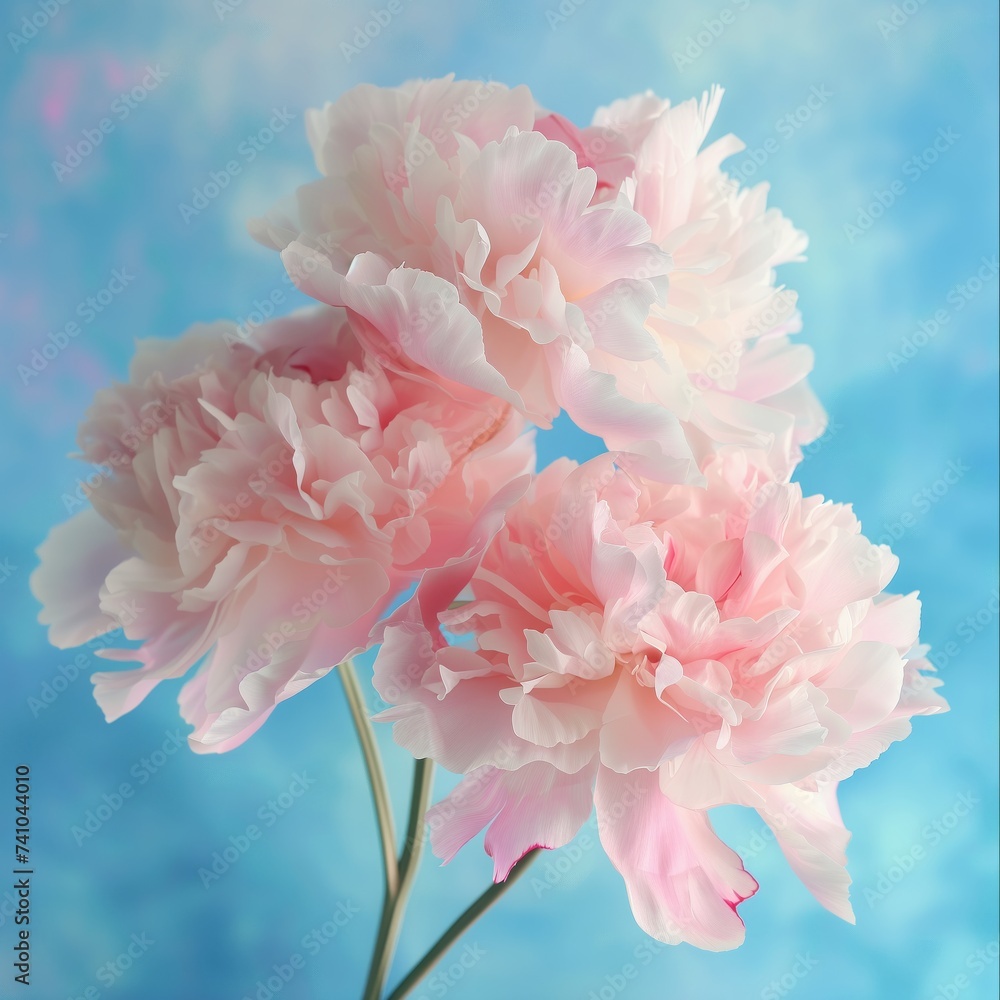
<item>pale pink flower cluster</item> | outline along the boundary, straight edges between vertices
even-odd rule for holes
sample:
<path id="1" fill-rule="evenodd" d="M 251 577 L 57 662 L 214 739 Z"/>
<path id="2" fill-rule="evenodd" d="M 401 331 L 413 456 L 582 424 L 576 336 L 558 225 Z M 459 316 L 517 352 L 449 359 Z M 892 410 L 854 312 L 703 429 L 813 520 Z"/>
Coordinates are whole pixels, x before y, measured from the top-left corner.
<path id="1" fill-rule="evenodd" d="M 800 327 L 794 294 L 775 285 L 774 266 L 800 258 L 806 241 L 777 210 L 766 208 L 767 185 L 743 191 L 720 170 L 720 161 L 743 147 L 732 135 L 700 149 L 717 111 L 721 90 L 675 107 L 647 95 L 604 108 L 585 131 L 536 107 L 527 89 L 443 79 L 388 90 L 364 85 L 308 117 L 309 135 L 322 179 L 300 188 L 295 199 L 251 226 L 258 239 L 280 250 L 291 277 L 309 295 L 365 316 L 371 349 L 508 400 L 535 423 L 546 427 L 563 408 L 578 425 L 620 451 L 631 468 L 670 482 L 698 482 L 703 461 L 726 444 L 757 451 L 759 465 L 787 479 L 804 445 L 822 434 L 826 418 L 803 380 L 813 364 L 810 350 L 787 340 Z"/>
<path id="2" fill-rule="evenodd" d="M 232 323 L 197 327 L 174 343 L 141 342 L 128 384 L 101 392 L 79 436 L 85 459 L 112 469 L 92 491 L 93 507 L 51 533 L 33 580 L 53 642 L 71 646 L 118 625 L 139 646 L 110 654 L 140 668 L 96 675 L 96 696 L 110 720 L 133 708 L 157 682 L 197 669 L 180 694 L 196 750 L 227 750 L 245 740 L 277 705 L 359 651 L 381 642 L 374 675 L 398 744 L 463 776 L 456 789 L 428 813 L 434 849 L 446 861 L 481 830 L 500 881 L 530 849 L 566 845 L 596 808 L 602 844 L 624 878 L 638 924 L 659 940 L 724 950 L 744 938 L 737 905 L 758 889 L 739 857 L 715 836 L 706 811 L 723 803 L 750 806 L 771 826 L 792 867 L 827 909 L 852 920 L 836 784 L 908 733 L 911 716 L 945 711 L 919 641 L 919 600 L 885 593 L 897 560 L 865 539 L 850 508 L 803 495 L 790 480 L 804 447 L 822 433 L 826 418 L 806 382 L 813 355 L 789 339 L 801 326 L 794 293 L 777 283 L 776 266 L 801 259 L 806 238 L 766 202 L 767 185 L 741 189 L 721 164 L 743 146 L 731 135 L 704 145 L 723 92 L 674 106 L 647 93 L 602 109 L 585 129 L 539 107 L 528 90 L 447 78 L 388 88 L 361 86 L 307 118 L 319 178 L 251 224 L 255 238 L 279 251 L 290 278 L 320 306 L 266 325 L 245 341 Z M 580 467 L 563 458 L 536 476 L 529 422 L 547 428 L 562 411 L 611 450 Z M 416 583 L 413 595 L 386 620 L 387 608 Z"/>
<path id="3" fill-rule="evenodd" d="M 93 505 L 53 531 L 40 550 L 41 564 L 31 580 L 55 645 L 72 647 L 119 626 L 140 647 L 102 650 L 107 659 L 140 661 L 140 668 L 94 675 L 95 695 L 110 722 L 133 708 L 162 680 L 181 676 L 203 660 L 180 694 L 182 714 L 195 727 L 189 741 L 196 751 L 225 751 L 245 741 L 280 703 L 369 645 L 368 634 L 388 607 L 424 570 L 465 552 L 469 527 L 500 488 L 534 469 L 534 445 L 522 419 L 502 400 L 485 407 L 444 385 L 395 375 L 363 350 L 344 311 L 321 306 L 258 327 L 250 344 L 232 322 L 197 326 L 175 341 L 140 341 L 127 383 L 100 392 L 78 436 L 84 459 L 115 472 L 100 480 L 89 496 Z"/>
<path id="4" fill-rule="evenodd" d="M 792 866 L 824 906 L 852 921 L 844 852 L 847 837 L 836 806 L 835 785 L 909 732 L 911 715 L 937 712 L 946 707 L 919 671 L 932 669 L 917 647 L 920 606 L 915 595 L 891 598 L 881 593 L 897 567 L 890 550 L 866 541 L 850 508 L 802 495 L 798 485 L 763 481 L 738 453 L 709 464 L 706 488 L 642 482 L 605 455 L 578 467 L 566 459 L 546 468 L 503 518 L 487 510 L 479 547 L 469 558 L 425 575 L 413 598 L 387 621 L 374 677 L 397 741 L 418 757 L 430 757 L 467 777 L 429 815 L 435 850 L 446 860 L 484 828 L 498 881 L 528 849 L 566 845 L 596 807 L 601 841 L 625 879 L 638 923 L 660 940 L 722 950 L 742 943 L 743 926 L 735 907 L 758 888 L 740 860 L 712 831 L 705 810 L 728 802 L 751 807 L 769 824 Z M 476 640 L 448 645 L 447 634 Z"/>

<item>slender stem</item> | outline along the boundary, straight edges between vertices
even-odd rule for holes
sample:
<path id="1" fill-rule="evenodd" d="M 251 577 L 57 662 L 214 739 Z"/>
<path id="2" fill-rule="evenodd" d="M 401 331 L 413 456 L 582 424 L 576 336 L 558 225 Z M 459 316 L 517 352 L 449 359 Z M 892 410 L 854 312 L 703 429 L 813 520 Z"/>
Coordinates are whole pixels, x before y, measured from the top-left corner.
<path id="1" fill-rule="evenodd" d="M 523 856 L 513 868 L 504 882 L 492 885 L 477 898 L 452 924 L 391 994 L 387 1000 L 404 1000 L 462 934 L 520 878 L 543 849 L 535 848 Z"/>
<path id="2" fill-rule="evenodd" d="M 400 859 L 400 871 L 409 874 L 411 882 L 416 870 L 426 840 L 424 826 L 424 818 L 429 808 L 432 791 L 434 767 L 432 759 L 418 759 L 416 762 L 411 801 L 407 825 L 406 839 Z M 402 875 L 401 877 L 400 895 L 402 895 Z"/>
<path id="3" fill-rule="evenodd" d="M 399 862 L 399 878 L 396 893 L 383 907 L 374 951 L 364 992 L 364 1000 L 379 1000 L 390 969 L 408 900 L 417 872 L 424 843 L 424 817 L 429 806 L 433 779 L 433 762 L 428 759 L 417 759 L 415 768 L 406 836 Z"/>
<path id="4" fill-rule="evenodd" d="M 369 778 L 382 847 L 385 878 L 385 896 L 383 908 L 387 907 L 396 895 L 399 882 L 399 874 L 395 852 L 396 835 L 387 782 L 373 729 L 369 717 L 363 694 L 352 661 L 346 659 L 336 670 L 340 676 L 357 733 Z"/>

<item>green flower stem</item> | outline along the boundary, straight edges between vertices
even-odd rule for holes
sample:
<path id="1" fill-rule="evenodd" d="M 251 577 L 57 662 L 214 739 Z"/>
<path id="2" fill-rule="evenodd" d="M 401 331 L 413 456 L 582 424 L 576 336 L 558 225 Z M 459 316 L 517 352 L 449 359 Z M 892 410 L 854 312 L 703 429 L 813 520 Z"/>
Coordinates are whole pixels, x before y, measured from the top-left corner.
<path id="1" fill-rule="evenodd" d="M 428 759 L 418 759 L 416 763 L 406 837 L 399 862 L 399 878 L 397 890 L 393 898 L 387 899 L 382 912 L 375 947 L 364 994 L 364 1000 L 379 1000 L 392 962 L 408 900 L 417 872 L 425 838 L 424 829 L 424 816 L 429 806 L 433 779 L 433 762 Z"/>
<path id="2" fill-rule="evenodd" d="M 404 1000 L 423 979 L 461 935 L 521 877 L 535 859 L 541 852 L 543 848 L 535 848 L 522 857 L 510 872 L 506 881 L 492 885 L 475 900 L 451 925 L 406 977 L 389 996 L 388 1000 Z"/>
<path id="3" fill-rule="evenodd" d="M 369 778 L 381 841 L 385 879 L 385 894 L 383 908 L 387 907 L 396 896 L 399 883 L 399 873 L 395 851 L 396 835 L 387 782 L 376 740 L 362 691 L 352 661 L 346 659 L 336 670 L 340 676 L 357 733 Z"/>

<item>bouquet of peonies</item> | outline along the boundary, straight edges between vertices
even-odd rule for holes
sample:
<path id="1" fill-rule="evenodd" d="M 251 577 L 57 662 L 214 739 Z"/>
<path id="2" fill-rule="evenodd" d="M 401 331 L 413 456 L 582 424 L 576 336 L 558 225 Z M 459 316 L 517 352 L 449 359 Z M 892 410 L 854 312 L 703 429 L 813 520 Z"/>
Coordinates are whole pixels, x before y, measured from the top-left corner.
<path id="1" fill-rule="evenodd" d="M 87 509 L 51 532 L 32 580 L 53 644 L 67 648 L 119 627 L 134 646 L 102 653 L 139 666 L 94 675 L 95 696 L 109 721 L 136 707 L 159 681 L 194 671 L 178 697 L 194 751 L 221 753 L 241 744 L 285 700 L 337 668 L 346 689 L 373 787 L 385 863 L 385 902 L 365 997 L 381 997 L 424 834 L 445 861 L 483 829 L 496 880 L 391 995 L 401 998 L 539 850 L 567 845 L 595 809 L 603 848 L 623 877 L 638 925 L 659 940 L 721 951 L 741 944 L 745 929 L 736 909 L 759 885 L 711 828 L 707 810 L 726 803 L 750 806 L 768 823 L 790 864 L 824 907 L 852 921 L 837 784 L 909 733 L 911 716 L 946 711 L 919 641 L 919 599 L 884 593 L 898 563 L 887 547 L 867 542 L 850 507 L 803 495 L 790 479 L 806 445 L 822 434 L 826 417 L 806 383 L 813 355 L 790 338 L 801 328 L 794 293 L 776 284 L 775 266 L 801 258 L 806 238 L 766 202 L 767 185 L 742 189 L 720 166 L 743 145 L 731 135 L 704 146 L 722 90 L 675 106 L 648 93 L 601 108 L 587 129 L 540 108 L 527 89 L 447 78 L 387 89 L 361 85 L 307 119 L 319 178 L 250 226 L 317 306 L 251 328 L 223 322 L 195 326 L 175 341 L 139 341 L 128 382 L 100 391 L 78 435 L 83 459 L 103 468 Z M 350 658 L 378 644 L 373 680 L 396 741 L 417 757 L 409 828 L 400 857 L 366 706 Z M 609 450 L 583 465 L 562 458 L 535 475 L 533 426 L 547 428 L 562 411 Z M 432 761 L 464 777 L 452 793 L 428 810 Z"/>

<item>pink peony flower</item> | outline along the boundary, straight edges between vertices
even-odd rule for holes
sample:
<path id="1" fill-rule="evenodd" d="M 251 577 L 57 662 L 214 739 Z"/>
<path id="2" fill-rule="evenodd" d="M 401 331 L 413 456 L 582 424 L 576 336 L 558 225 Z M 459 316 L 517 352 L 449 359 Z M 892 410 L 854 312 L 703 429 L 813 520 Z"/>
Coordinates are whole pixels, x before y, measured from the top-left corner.
<path id="1" fill-rule="evenodd" d="M 802 496 L 798 485 L 767 481 L 738 453 L 717 458 L 707 468 L 707 489 L 643 482 L 621 470 L 609 454 L 578 467 L 564 459 L 546 469 L 507 514 L 487 509 L 477 529 L 481 542 L 466 559 L 427 573 L 412 598 L 384 624 L 374 683 L 390 708 L 378 717 L 394 723 L 394 739 L 417 757 L 429 757 L 466 777 L 428 816 L 435 853 L 447 860 L 484 827 L 498 882 L 531 847 L 562 847 L 596 808 L 602 844 L 624 878 L 637 921 L 646 932 L 663 941 L 719 950 L 738 946 L 745 933 L 736 906 L 758 888 L 738 856 L 714 835 L 706 810 L 725 803 L 750 806 L 770 825 L 791 866 L 824 906 L 852 921 L 844 850 L 848 837 L 836 805 L 836 784 L 909 733 L 911 716 L 945 711 L 918 641 L 920 606 L 916 597 L 883 594 L 898 563 L 887 547 L 869 544 L 849 507 Z"/>
<path id="2" fill-rule="evenodd" d="M 820 436 L 826 418 L 804 380 L 813 363 L 810 349 L 787 341 L 801 326 L 794 293 L 776 285 L 774 267 L 801 257 L 806 240 L 778 211 L 766 208 L 766 184 L 744 191 L 721 170 L 720 162 L 743 147 L 732 135 L 701 149 L 723 91 L 673 107 L 649 94 L 603 108 L 587 130 L 533 106 L 528 90 L 449 78 L 389 88 L 359 87 L 309 117 L 309 135 L 323 178 L 300 189 L 296 200 L 251 225 L 256 238 L 281 251 L 289 274 L 308 295 L 364 316 L 367 346 L 391 365 L 417 365 L 507 400 L 542 427 L 563 410 L 644 474 L 675 482 L 699 482 L 699 470 L 720 447 L 752 448 L 774 478 L 788 479 L 804 444 Z"/>
<path id="3" fill-rule="evenodd" d="M 140 668 L 94 675 L 95 695 L 109 722 L 135 707 L 161 679 L 178 677 L 205 660 L 180 693 L 182 714 L 195 728 L 189 739 L 195 751 L 223 751 L 236 747 L 260 726 L 277 703 L 297 693 L 368 643 L 368 633 L 393 600 L 427 568 L 463 554 L 472 522 L 499 489 L 533 468 L 533 443 L 523 420 L 501 401 L 485 407 L 463 387 L 389 372 L 364 352 L 343 311 L 323 307 L 263 325 L 251 341 L 231 322 L 195 326 L 177 341 L 140 341 L 128 383 L 101 391 L 79 433 L 83 459 L 102 467 L 88 508 L 54 530 L 42 546 L 32 585 L 55 646 L 74 646 L 121 624 L 138 648 L 103 651 L 111 659 L 140 662 Z"/>
<path id="4" fill-rule="evenodd" d="M 530 420 L 547 427 L 562 408 L 583 428 L 636 455 L 636 461 L 665 478 L 683 481 L 699 476 L 675 413 L 620 394 L 607 370 L 614 360 L 657 363 L 658 351 L 645 323 L 651 304 L 664 295 L 670 256 L 650 242 L 650 227 L 624 200 L 595 202 L 596 175 L 567 146 L 532 129 L 536 111 L 527 90 L 450 79 L 410 83 L 395 91 L 360 87 L 309 119 L 310 138 L 324 178 L 301 189 L 296 204 L 252 225 L 255 236 L 282 252 L 289 274 L 300 288 L 321 301 L 348 309 L 364 318 L 366 345 L 389 365 L 416 365 L 512 402 Z"/>

